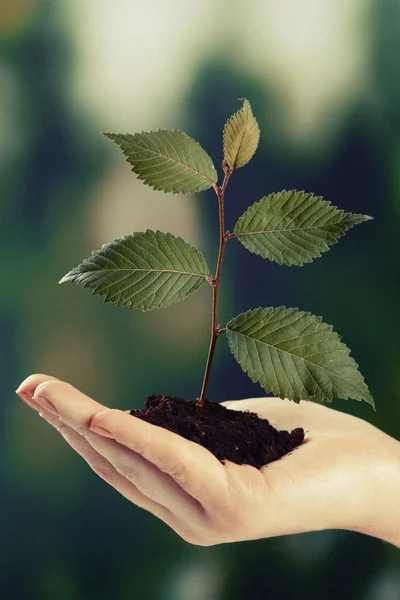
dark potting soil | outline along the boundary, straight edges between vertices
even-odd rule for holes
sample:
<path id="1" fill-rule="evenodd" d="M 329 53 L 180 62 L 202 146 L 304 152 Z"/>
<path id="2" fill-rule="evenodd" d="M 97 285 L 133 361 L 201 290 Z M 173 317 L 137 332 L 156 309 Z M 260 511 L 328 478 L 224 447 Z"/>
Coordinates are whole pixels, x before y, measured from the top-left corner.
<path id="1" fill-rule="evenodd" d="M 198 418 L 196 401 L 186 401 L 178 397 L 161 396 L 152 395 L 147 398 L 144 408 L 131 410 L 130 414 L 145 421 L 169 430 L 189 440 L 199 443 L 215 455 L 222 463 L 224 458 L 238 464 L 248 464 L 258 468 L 280 458 L 294 449 L 304 441 L 304 429 L 296 428 L 292 432 L 276 430 L 267 419 L 260 418 L 256 413 L 231 410 L 217 403 L 206 400 L 203 414 Z"/>

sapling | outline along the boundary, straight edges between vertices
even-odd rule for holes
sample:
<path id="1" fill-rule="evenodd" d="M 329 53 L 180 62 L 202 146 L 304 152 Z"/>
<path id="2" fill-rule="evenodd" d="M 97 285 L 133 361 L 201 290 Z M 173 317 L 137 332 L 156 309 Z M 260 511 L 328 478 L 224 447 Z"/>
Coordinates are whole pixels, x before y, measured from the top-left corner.
<path id="1" fill-rule="evenodd" d="M 145 311 L 168 306 L 189 296 L 207 282 L 212 291 L 211 338 L 201 391 L 195 402 L 162 396 L 150 396 L 143 411 L 131 411 L 134 415 L 170 429 L 209 448 L 218 457 L 260 466 L 285 454 L 303 441 L 304 433 L 301 428 L 289 432 L 276 432 L 267 421 L 252 413 L 238 413 L 206 400 L 206 396 L 216 344 L 221 335 L 227 336 L 230 349 L 243 370 L 269 394 L 295 401 L 330 402 L 333 397 L 363 400 L 374 406 L 373 399 L 355 361 L 339 335 L 319 317 L 295 308 L 277 307 L 259 307 L 240 314 L 221 327 L 218 321 L 218 308 L 221 274 L 226 246 L 235 238 L 248 250 L 265 259 L 287 266 L 302 266 L 321 256 L 350 228 L 373 217 L 339 210 L 329 202 L 310 193 L 292 190 L 269 194 L 253 204 L 240 217 L 231 233 L 225 228 L 225 194 L 234 170 L 246 165 L 255 153 L 259 142 L 260 130 L 248 100 L 243 99 L 243 105 L 225 124 L 223 135 L 223 182 L 218 186 L 218 175 L 211 158 L 197 142 L 183 132 L 163 129 L 133 134 L 103 134 L 119 146 L 138 178 L 156 190 L 173 193 L 191 194 L 213 188 L 219 206 L 219 250 L 215 273 L 211 274 L 205 259 L 199 250 L 179 237 L 158 231 L 135 232 L 104 245 L 63 277 L 60 282 L 73 282 L 89 288 L 117 306 Z M 226 430 L 227 418 L 231 429 L 237 429 L 236 438 Z M 269 444 L 277 447 L 268 454 L 264 447 Z M 221 438 L 227 435 L 226 447 L 221 449 Z M 245 434 L 253 427 L 253 442 Z M 178 420 L 185 421 L 185 426 L 179 426 Z"/>

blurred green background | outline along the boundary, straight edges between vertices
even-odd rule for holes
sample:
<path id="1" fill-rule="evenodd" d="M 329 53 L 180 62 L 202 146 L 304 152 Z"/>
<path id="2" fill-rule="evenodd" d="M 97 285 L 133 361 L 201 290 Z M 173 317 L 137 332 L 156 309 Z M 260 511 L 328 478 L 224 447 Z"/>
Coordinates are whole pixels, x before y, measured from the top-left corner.
<path id="1" fill-rule="evenodd" d="M 2 598 L 24 600 L 150 599 L 159 600 L 235 600 L 267 598 L 321 600 L 337 599 L 396 600 L 400 597 L 400 562 L 398 550 L 377 540 L 349 532 L 324 532 L 204 548 L 189 545 L 155 517 L 133 506 L 102 482 L 50 427 L 18 400 L 13 391 L 28 374 L 42 372 L 66 380 L 106 405 L 127 409 L 142 406 L 148 393 L 164 393 L 194 399 L 199 392 L 208 345 L 210 297 L 208 288 L 173 307 L 144 314 L 116 308 L 76 286 L 57 286 L 58 279 L 92 251 L 115 238 L 148 227 L 178 234 L 201 248 L 211 265 L 215 262 L 217 246 L 217 210 L 213 191 L 194 196 L 166 195 L 152 191 L 136 179 L 120 154 L 99 131 L 132 132 L 163 127 L 182 129 L 202 143 L 218 165 L 222 159 L 221 134 L 225 119 L 240 107 L 239 96 L 249 98 L 262 131 L 260 148 L 250 164 L 235 174 L 227 195 L 227 228 L 231 228 L 248 205 L 273 191 L 295 188 L 313 192 L 347 210 L 373 215 L 376 220 L 356 228 L 320 259 L 302 268 L 279 267 L 245 251 L 237 242 L 228 248 L 222 285 L 221 323 L 243 310 L 258 306 L 286 304 L 321 315 L 342 335 L 365 376 L 376 401 L 377 413 L 362 403 L 335 400 L 332 407 L 363 417 L 396 438 L 400 437 L 399 313 L 400 127 L 400 3 L 396 0 L 249 0 L 245 3 L 231 0 L 0 0 L 0 223 L 1 235 L 0 344 L 2 400 L 0 407 L 0 578 Z M 208 395 L 214 401 L 260 396 L 264 393 L 243 374 L 224 343 L 220 342 Z"/>

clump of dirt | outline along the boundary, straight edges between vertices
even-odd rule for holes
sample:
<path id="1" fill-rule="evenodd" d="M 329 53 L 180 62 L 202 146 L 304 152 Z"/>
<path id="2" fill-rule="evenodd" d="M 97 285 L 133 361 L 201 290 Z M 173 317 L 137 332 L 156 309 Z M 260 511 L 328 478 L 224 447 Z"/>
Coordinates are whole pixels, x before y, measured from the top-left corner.
<path id="1" fill-rule="evenodd" d="M 249 464 L 259 469 L 263 466 L 282 457 L 300 445 L 304 439 L 304 429 L 296 428 L 292 432 L 276 430 L 267 419 L 260 418 L 256 413 L 230 410 L 220 404 L 206 400 L 203 414 L 199 417 L 195 401 L 186 401 L 178 397 L 173 397 L 157 395 L 147 397 L 144 408 L 131 410 L 130 414 L 145 421 L 169 430 L 187 439 L 198 443 L 206 448 L 211 452 L 223 463 L 224 459 L 240 464 Z"/>

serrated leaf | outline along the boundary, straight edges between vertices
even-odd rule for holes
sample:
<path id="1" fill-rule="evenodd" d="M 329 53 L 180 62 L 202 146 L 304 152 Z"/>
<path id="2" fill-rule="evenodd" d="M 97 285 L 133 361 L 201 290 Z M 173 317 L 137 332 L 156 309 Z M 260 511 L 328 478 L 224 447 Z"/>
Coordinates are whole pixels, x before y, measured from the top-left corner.
<path id="1" fill-rule="evenodd" d="M 329 402 L 334 397 L 364 400 L 374 406 L 374 402 L 355 361 L 350 355 L 350 350 L 340 339 L 337 333 L 333 332 L 331 326 L 323 322 L 322 318 L 297 309 L 283 307 L 258 308 L 239 315 L 227 324 L 227 333 L 230 349 L 243 369 L 254 382 L 259 382 L 266 392 L 298 402 L 305 399 L 321 402 L 325 401 Z"/>
<path id="2" fill-rule="evenodd" d="M 242 108 L 229 118 L 224 128 L 223 140 L 224 158 L 229 167 L 238 168 L 242 167 L 250 161 L 258 146 L 260 135 L 260 130 L 257 122 L 252 112 L 251 106 L 248 100 L 244 99 Z"/>
<path id="3" fill-rule="evenodd" d="M 250 251 L 279 264 L 290 266 L 294 265 L 301 266 L 312 261 L 328 250 L 331 245 L 335 244 L 345 231 L 357 224 L 372 219 L 370 216 L 346 212 L 333 206 L 330 202 L 306 192 L 293 190 L 273 193 L 250 206 L 239 219 L 234 229 L 234 233 L 242 244 Z"/>
<path id="4" fill-rule="evenodd" d="M 145 232 L 136 232 L 105 245 L 62 278 L 59 283 L 72 282 L 92 289 L 93 294 L 105 296 L 105 302 L 113 302 L 119 307 L 127 307 L 144 311 L 164 307 L 183 299 L 195 292 L 204 282 L 209 273 L 208 265 L 200 251 L 179 237 L 157 231 L 146 230 Z"/>
<path id="5" fill-rule="evenodd" d="M 198 142 L 180 131 L 160 129 L 156 131 L 128 134 L 120 134 L 104 133 L 103 135 L 115 142 L 121 149 L 127 160 L 132 166 L 132 170 L 143 182 L 157 190 L 175 193 L 193 193 L 202 191 L 207 189 L 217 182 L 217 173 L 211 159 Z"/>

